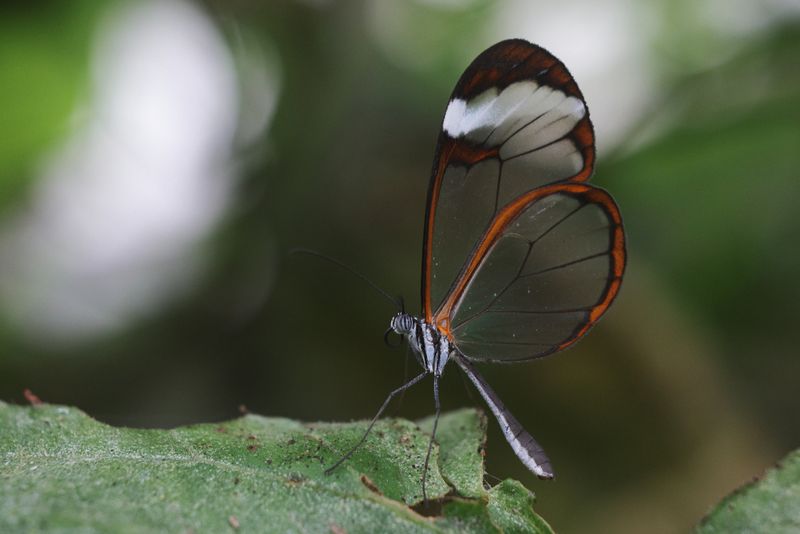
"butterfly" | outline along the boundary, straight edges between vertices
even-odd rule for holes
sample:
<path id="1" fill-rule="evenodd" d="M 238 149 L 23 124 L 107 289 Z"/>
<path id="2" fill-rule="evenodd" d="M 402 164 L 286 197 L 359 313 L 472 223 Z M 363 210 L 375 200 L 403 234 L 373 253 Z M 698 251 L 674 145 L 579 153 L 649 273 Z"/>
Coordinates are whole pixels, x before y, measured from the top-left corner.
<path id="1" fill-rule="evenodd" d="M 400 311 L 390 320 L 390 329 L 409 343 L 423 372 L 390 393 L 359 442 L 327 472 L 334 470 L 360 446 L 392 398 L 432 374 L 436 415 L 422 477 L 423 497 L 429 459 L 440 413 L 439 380 L 448 362 L 453 361 L 466 374 L 496 418 L 507 441 L 524 465 L 540 478 L 551 479 L 555 475 L 545 451 L 510 412 L 473 365 L 484 362 L 516 363 L 532 360 L 567 349 L 588 332 L 609 307 L 619 291 L 626 263 L 625 237 L 620 212 L 613 198 L 604 190 L 587 184 L 595 164 L 594 134 L 586 102 L 568 69 L 547 50 L 521 39 L 500 41 L 477 56 L 461 76 L 448 102 L 438 140 L 427 199 L 422 252 L 421 317 Z"/>

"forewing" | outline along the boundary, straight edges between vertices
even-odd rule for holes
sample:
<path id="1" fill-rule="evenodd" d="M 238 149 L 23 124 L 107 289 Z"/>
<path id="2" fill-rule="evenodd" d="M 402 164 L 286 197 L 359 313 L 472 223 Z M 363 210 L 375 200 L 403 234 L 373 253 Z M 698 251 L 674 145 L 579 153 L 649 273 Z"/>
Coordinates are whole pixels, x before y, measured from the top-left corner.
<path id="1" fill-rule="evenodd" d="M 601 189 L 582 184 L 557 184 L 544 187 L 522 197 L 500 213 L 478 246 L 462 277 L 434 319 L 447 332 L 464 355 L 475 361 L 519 361 L 543 356 L 566 348 L 587 332 L 606 310 L 618 292 L 626 261 L 624 235 L 619 211 L 611 196 Z"/>
<path id="2" fill-rule="evenodd" d="M 544 185 L 560 182 L 581 182 L 589 179 L 594 164 L 594 141 L 592 128 L 582 94 L 564 65 L 544 49 L 522 40 L 508 40 L 496 44 L 479 55 L 466 70 L 457 84 L 446 109 L 429 189 L 423 250 L 422 298 L 426 319 L 431 320 L 453 289 L 472 251 L 497 214 L 519 196 Z"/>

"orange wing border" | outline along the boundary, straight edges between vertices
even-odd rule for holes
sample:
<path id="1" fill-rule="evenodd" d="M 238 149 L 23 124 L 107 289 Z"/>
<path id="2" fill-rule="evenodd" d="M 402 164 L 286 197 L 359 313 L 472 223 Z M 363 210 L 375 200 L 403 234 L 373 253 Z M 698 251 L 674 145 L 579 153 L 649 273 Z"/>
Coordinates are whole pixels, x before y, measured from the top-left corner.
<path id="1" fill-rule="evenodd" d="M 571 337 L 559 345 L 553 352 L 562 350 L 570 346 L 580 338 L 596 323 L 609 307 L 619 291 L 627 259 L 626 245 L 621 215 L 618 207 L 609 193 L 602 189 L 587 184 L 575 183 L 558 183 L 533 190 L 519 197 L 501 210 L 492 221 L 489 228 L 483 235 L 457 280 L 453 289 L 437 312 L 431 318 L 432 323 L 454 343 L 450 325 L 453 311 L 463 295 L 470 281 L 488 253 L 510 223 L 531 204 L 547 196 L 560 193 L 580 197 L 593 204 L 600 205 L 610 218 L 611 248 L 609 253 L 611 260 L 611 272 L 601 299 L 589 312 L 588 321 L 575 331 Z"/>

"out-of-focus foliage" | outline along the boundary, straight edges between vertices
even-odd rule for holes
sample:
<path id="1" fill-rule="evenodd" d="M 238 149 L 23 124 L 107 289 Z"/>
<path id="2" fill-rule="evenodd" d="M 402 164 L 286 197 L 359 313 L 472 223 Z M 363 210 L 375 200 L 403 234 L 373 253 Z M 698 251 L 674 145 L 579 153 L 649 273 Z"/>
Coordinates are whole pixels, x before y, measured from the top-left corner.
<path id="1" fill-rule="evenodd" d="M 367 418 L 403 377 L 404 353 L 385 348 L 380 339 L 394 308 L 359 281 L 326 263 L 285 255 L 295 245 L 321 250 L 368 274 L 393 294 L 404 294 L 410 311 L 418 308 L 420 245 L 425 194 L 436 135 L 449 92 L 468 61 L 496 39 L 519 36 L 546 46 L 566 63 L 584 91 L 597 128 L 599 158 L 594 183 L 609 190 L 622 208 L 631 256 L 620 296 L 606 317 L 577 347 L 562 355 L 526 365 L 481 368 L 511 410 L 548 451 L 559 478 L 553 483 L 540 482 L 524 470 L 490 420 L 487 442 L 489 474 L 517 478 L 538 494 L 537 511 L 563 531 L 684 532 L 724 495 L 796 447 L 799 440 L 795 322 L 800 313 L 800 253 L 795 202 L 800 196 L 800 80 L 796 62 L 800 48 L 800 21 L 789 3 L 774 0 L 649 2 L 569 0 L 557 3 L 457 1 L 365 2 L 211 0 L 202 4 L 163 0 L 191 8 L 226 40 L 239 82 L 238 142 L 225 169 L 211 169 L 234 197 L 223 219 L 192 252 L 206 258 L 185 290 L 133 315 L 119 328 L 69 344 L 0 316 L 0 399 L 18 401 L 25 386 L 49 401 L 74 405 L 108 423 L 153 427 L 232 418 L 241 403 L 258 412 L 306 420 Z M 107 11 L 100 4 L 51 1 L 33 8 L 18 2 L 0 12 L 0 63 L 21 66 L 1 72 L 0 163 L 2 213 L 26 212 L 41 182 L 36 171 L 56 144 L 68 141 L 101 70 L 90 70 Z M 445 409 L 481 404 L 454 369 L 447 369 L 441 388 Z M 396 409 L 406 417 L 425 417 L 434 409 L 429 386 L 421 385 Z M 199 204 L 196 197 L 174 198 L 145 171 L 130 181 L 150 187 L 152 206 Z M 49 285 L 27 285 L 0 272 L 0 290 L 27 297 L 47 296 Z M 61 244 L 54 243 L 44 264 L 15 266 L 34 275 L 63 261 Z M 0 246 L 19 239 L 19 220 L 0 218 Z M 114 288 L 136 303 L 141 290 L 122 279 Z M 105 271 L 91 264 L 79 282 L 89 288 Z M 0 309 L 17 311 L 29 301 L 4 298 Z M 114 235 L 115 225 L 104 219 L 85 222 Z M 67 210 L 78 220 L 87 213 L 78 200 Z M 147 264 L 148 275 L 170 272 L 169 266 Z M 89 298 L 74 302 L 77 311 L 92 312 Z M 15 135 L 5 117 L 11 117 L 27 134 Z M 109 238 L 109 251 L 127 245 L 123 239 Z M 0 267 L 21 262 L 19 257 L 2 257 Z M 165 23 L 163 31 L 181 30 L 178 20 Z M 266 127 L 266 132 L 245 125 L 247 117 Z M 27 84 L 37 75 L 62 80 Z M 46 202 L 35 214 L 48 218 Z M 126 162 L 137 153 L 120 151 Z"/>
<path id="2" fill-rule="evenodd" d="M 792 280 L 800 270 L 800 248 L 792 245 L 800 227 L 795 200 L 800 197 L 800 72 L 793 66 L 800 51 L 800 30 L 796 27 L 781 27 L 712 70 L 691 75 L 671 88 L 665 101 L 641 122 L 644 135 L 651 123 L 660 124 L 664 133 L 628 154 L 620 155 L 601 168 L 599 176 L 624 206 L 631 247 L 668 281 L 670 288 L 704 326 L 723 333 L 718 342 L 728 368 L 742 378 L 738 389 L 785 433 L 790 442 L 800 442 L 800 425 L 780 425 L 786 414 L 779 407 L 798 400 L 791 387 L 797 376 L 782 370 L 799 367 L 793 339 L 786 334 L 794 329 L 800 296 L 800 284 Z M 763 385 L 770 384 L 768 395 L 764 395 Z"/>
<path id="3" fill-rule="evenodd" d="M 435 518 L 427 518 L 410 507 L 421 503 L 421 474 L 429 438 L 412 422 L 401 420 L 381 421 L 370 438 L 337 472 L 327 476 L 324 471 L 363 434 L 367 424 L 302 424 L 291 420 L 248 415 L 232 421 L 165 430 L 115 428 L 99 423 L 74 408 L 46 405 L 23 408 L 0 403 L 0 452 L 5 460 L 0 469 L 0 526 L 4 532 L 40 531 L 59 532 L 72 530 L 130 532 L 188 530 L 195 532 L 217 532 L 229 528 L 244 532 L 283 531 L 412 532 L 553 532 L 532 509 L 533 495 L 516 481 L 507 480 L 488 491 L 482 488 L 483 458 L 478 452 L 484 440 L 485 422 L 473 409 L 442 416 L 442 441 L 456 448 L 447 455 L 458 455 L 458 460 L 440 463 L 438 449 L 434 449 L 426 485 L 430 510 L 442 508 Z"/>
<path id="4" fill-rule="evenodd" d="M 0 128 L 0 211 L 19 196 L 20 191 L 29 181 L 41 154 L 55 142 L 68 133 L 69 119 L 77 110 L 82 98 L 86 97 L 90 43 L 102 8 L 96 0 L 79 0 L 74 2 L 48 2 L 49 11 L 42 17 L 42 6 L 14 1 L 4 8 L 0 20 L 0 104 L 2 111 Z"/>

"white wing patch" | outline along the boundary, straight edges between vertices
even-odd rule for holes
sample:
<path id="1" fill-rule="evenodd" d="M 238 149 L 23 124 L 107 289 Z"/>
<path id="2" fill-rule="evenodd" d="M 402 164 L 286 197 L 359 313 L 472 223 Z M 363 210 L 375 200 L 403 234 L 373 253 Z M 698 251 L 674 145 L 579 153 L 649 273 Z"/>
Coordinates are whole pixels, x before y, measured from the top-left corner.
<path id="1" fill-rule="evenodd" d="M 468 101 L 457 98 L 450 101 L 443 122 L 443 130 L 453 138 L 465 137 L 469 140 L 489 147 L 500 146 L 500 157 L 504 160 L 538 149 L 556 141 L 571 131 L 586 114 L 586 107 L 579 98 L 566 95 L 561 91 L 528 80 L 513 83 L 498 93 L 497 88 L 491 88 Z"/>
<path id="2" fill-rule="evenodd" d="M 451 137 L 456 138 L 464 133 L 460 128 L 467 110 L 466 111 L 467 101 L 457 98 L 450 101 L 447 108 L 443 122 L 443 130 L 448 133 Z"/>
<path id="3" fill-rule="evenodd" d="M 564 97 L 563 93 L 554 90 L 553 94 L 560 93 L 561 100 L 556 106 L 549 108 L 537 104 L 535 113 L 520 125 L 520 129 L 513 133 L 502 145 L 500 151 L 500 158 L 505 159 L 540 148 L 556 141 L 570 132 L 585 115 L 586 109 L 582 101 L 574 97 Z"/>

